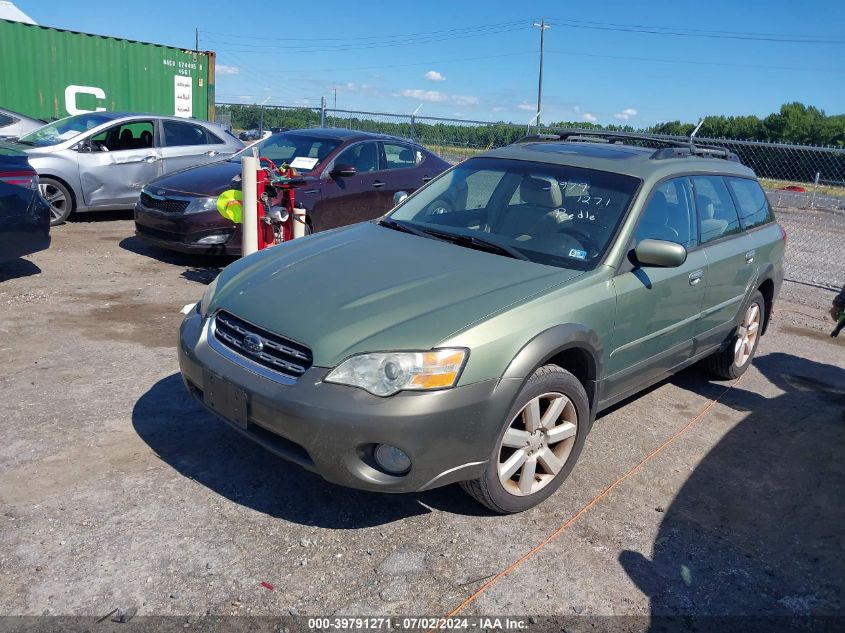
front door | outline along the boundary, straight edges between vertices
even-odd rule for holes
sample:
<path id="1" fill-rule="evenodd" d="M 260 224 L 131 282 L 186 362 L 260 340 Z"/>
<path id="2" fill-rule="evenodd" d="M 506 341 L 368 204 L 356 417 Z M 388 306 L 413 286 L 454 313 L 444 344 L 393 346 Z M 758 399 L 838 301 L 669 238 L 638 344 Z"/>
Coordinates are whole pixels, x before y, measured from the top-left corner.
<path id="1" fill-rule="evenodd" d="M 755 274 L 755 255 L 752 242 L 742 230 L 736 209 L 723 177 L 715 176 L 695 176 L 691 178 L 694 190 L 700 225 L 700 238 L 708 263 L 708 272 L 704 280 L 705 292 L 702 317 L 696 329 L 696 335 L 702 346 L 719 343 L 726 338 L 741 308 Z"/>
<path id="2" fill-rule="evenodd" d="M 385 197 L 383 190 L 385 186 L 384 176 L 379 170 L 379 149 L 377 141 L 364 141 L 350 146 L 339 154 L 325 172 L 321 184 L 321 200 L 316 204 L 311 214 L 315 232 L 338 227 L 377 217 L 389 208 L 384 201 Z M 329 172 L 337 165 L 350 165 L 356 169 L 356 175 L 347 177 L 331 176 Z"/>
<path id="3" fill-rule="evenodd" d="M 137 120 L 114 126 L 82 142 L 87 151 L 78 151 L 78 166 L 85 204 L 90 207 L 118 207 L 134 205 L 144 185 L 161 175 L 161 155 L 155 141 L 155 125 L 153 120 Z"/>
<path id="4" fill-rule="evenodd" d="M 673 269 L 634 264 L 633 268 L 619 274 L 613 280 L 617 296 L 616 320 L 610 354 L 607 362 L 608 396 L 631 392 L 644 383 L 659 379 L 666 371 L 687 359 L 691 353 L 693 336 L 700 314 L 705 288 L 703 280 L 708 274 L 707 259 L 702 249 L 697 249 L 696 224 L 690 181 L 685 177 L 667 181 L 655 189 L 640 219 L 635 235 L 635 244 L 644 239 L 658 239 L 680 243 L 688 249 L 686 263 Z"/>

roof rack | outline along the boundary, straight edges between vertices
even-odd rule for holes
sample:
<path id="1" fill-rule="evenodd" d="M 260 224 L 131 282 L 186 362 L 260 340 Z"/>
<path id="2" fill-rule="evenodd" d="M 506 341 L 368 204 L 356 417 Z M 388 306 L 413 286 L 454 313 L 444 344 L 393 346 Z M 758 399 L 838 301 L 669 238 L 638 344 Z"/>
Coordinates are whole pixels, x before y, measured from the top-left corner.
<path id="1" fill-rule="evenodd" d="M 622 132 L 602 130 L 565 129 L 553 134 L 538 134 L 526 136 L 516 141 L 515 144 L 538 142 L 587 142 L 620 144 L 627 140 L 633 141 L 646 142 L 650 144 L 660 144 L 666 146 L 655 150 L 649 157 L 652 160 L 689 157 L 703 157 L 718 158 L 735 162 L 740 162 L 738 157 L 735 153 L 720 147 L 695 144 L 694 135 L 703 124 L 703 118 L 699 123 L 688 141 L 677 140 L 649 134 Z"/>

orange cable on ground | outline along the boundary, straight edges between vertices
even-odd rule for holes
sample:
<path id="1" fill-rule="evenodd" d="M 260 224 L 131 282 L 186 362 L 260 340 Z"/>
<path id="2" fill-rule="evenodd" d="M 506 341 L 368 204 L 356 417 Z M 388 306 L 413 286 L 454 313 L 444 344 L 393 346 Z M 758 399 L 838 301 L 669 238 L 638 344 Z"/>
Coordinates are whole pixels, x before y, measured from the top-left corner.
<path id="1" fill-rule="evenodd" d="M 505 569 L 498 573 L 486 582 L 475 592 L 449 613 L 446 617 L 452 617 L 458 614 L 467 606 L 476 600 L 480 595 L 536 554 L 566 530 L 576 521 L 606 496 L 621 483 L 634 474 L 642 467 L 688 430 L 708 412 L 723 396 L 741 381 L 742 375 L 737 380 L 727 387 L 691 420 L 646 456 L 638 463 L 628 471 L 622 475 L 580 509 L 556 530 L 540 543 Z"/>

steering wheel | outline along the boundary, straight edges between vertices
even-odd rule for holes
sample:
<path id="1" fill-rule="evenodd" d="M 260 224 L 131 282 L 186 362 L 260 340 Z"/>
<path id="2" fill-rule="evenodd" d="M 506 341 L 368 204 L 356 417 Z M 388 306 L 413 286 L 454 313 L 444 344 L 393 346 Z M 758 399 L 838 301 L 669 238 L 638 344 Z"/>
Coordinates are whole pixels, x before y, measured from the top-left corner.
<path id="1" fill-rule="evenodd" d="M 581 246 L 591 252 L 590 255 L 596 255 L 599 251 L 595 243 L 587 233 L 579 229 L 575 228 L 566 227 L 557 229 L 557 233 L 569 234 L 579 242 Z"/>

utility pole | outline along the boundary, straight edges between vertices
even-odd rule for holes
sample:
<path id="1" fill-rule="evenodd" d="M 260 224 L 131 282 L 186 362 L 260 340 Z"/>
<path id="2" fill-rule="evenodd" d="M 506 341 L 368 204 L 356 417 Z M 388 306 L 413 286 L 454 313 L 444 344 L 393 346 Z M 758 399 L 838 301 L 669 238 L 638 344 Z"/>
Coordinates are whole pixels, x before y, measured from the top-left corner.
<path id="1" fill-rule="evenodd" d="M 195 29 L 195 52 L 199 52 L 199 31 L 198 27 L 196 28 Z"/>
<path id="2" fill-rule="evenodd" d="M 532 26 L 540 29 L 540 55 L 539 70 L 538 87 L 537 110 L 536 124 L 539 129 L 540 123 L 540 118 L 542 94 L 543 67 L 544 51 L 544 34 L 545 30 L 549 29 L 550 25 L 546 24 L 543 17 L 540 22 L 534 22 Z"/>

